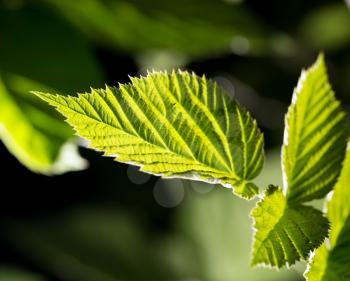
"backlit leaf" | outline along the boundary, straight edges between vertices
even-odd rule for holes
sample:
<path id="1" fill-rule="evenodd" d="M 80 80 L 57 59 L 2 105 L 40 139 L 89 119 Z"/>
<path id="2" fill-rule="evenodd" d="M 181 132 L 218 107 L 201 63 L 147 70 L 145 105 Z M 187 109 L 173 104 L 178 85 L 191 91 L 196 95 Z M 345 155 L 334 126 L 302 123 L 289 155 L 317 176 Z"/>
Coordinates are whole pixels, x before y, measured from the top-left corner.
<path id="1" fill-rule="evenodd" d="M 304 202 L 323 197 L 332 189 L 339 175 L 346 145 L 345 122 L 345 115 L 341 108 L 340 102 L 336 100 L 328 80 L 324 58 L 322 53 L 318 58 L 315 64 L 306 71 L 303 71 L 293 95 L 292 104 L 289 109 L 286 118 L 286 123 L 282 153 L 283 176 L 284 182 L 283 187 L 289 202 Z"/>
<path id="2" fill-rule="evenodd" d="M 252 211 L 251 215 L 254 221 L 254 225 L 255 231 L 254 236 L 252 266 L 270 266 L 279 268 L 285 265 L 289 266 L 301 259 L 306 259 L 309 255 L 310 251 L 318 247 L 322 243 L 328 232 L 328 220 L 324 217 L 321 212 L 309 206 L 299 205 L 289 205 L 280 188 L 275 186 L 270 185 L 263 197 Z"/>
<path id="3" fill-rule="evenodd" d="M 331 224 L 331 228 L 329 241 L 316 250 L 305 275 L 308 281 L 332 281 L 341 280 L 343 281 L 350 280 L 350 254 L 349 256 L 350 248 L 350 174 L 350 149 L 348 148 L 342 171 L 338 181 L 334 188 L 334 192 L 330 200 L 327 204 L 327 214 Z"/>
<path id="4" fill-rule="evenodd" d="M 121 85 L 117 88 L 109 87 L 72 97 L 40 93 L 35 93 L 41 98 L 57 108 L 67 119 L 68 123 L 73 126 L 78 135 L 90 141 L 90 147 L 105 152 L 105 155 L 112 156 L 118 161 L 141 166 L 142 171 L 166 177 L 179 177 L 205 181 L 211 183 L 220 183 L 228 187 L 232 187 L 235 193 L 245 198 L 250 198 L 257 194 L 258 188 L 250 181 L 258 175 L 262 167 L 264 159 L 263 150 L 263 137 L 251 116 L 234 100 L 230 100 L 223 90 L 210 80 L 185 72 L 166 74 L 168 73 L 154 72 L 143 78 L 131 78 L 131 84 Z"/>

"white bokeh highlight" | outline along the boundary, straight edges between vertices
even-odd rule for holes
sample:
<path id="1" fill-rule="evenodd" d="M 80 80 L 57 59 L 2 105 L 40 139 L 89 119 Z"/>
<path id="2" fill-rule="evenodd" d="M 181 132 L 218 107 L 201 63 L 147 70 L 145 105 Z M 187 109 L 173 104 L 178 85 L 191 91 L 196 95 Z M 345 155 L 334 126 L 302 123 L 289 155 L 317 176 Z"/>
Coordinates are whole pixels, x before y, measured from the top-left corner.
<path id="1" fill-rule="evenodd" d="M 172 208 L 177 206 L 183 201 L 185 193 L 184 187 L 183 183 L 181 179 L 162 179 L 160 178 L 156 183 L 153 190 L 153 193 L 155 201 L 161 206 L 167 208 Z"/>
<path id="2" fill-rule="evenodd" d="M 127 175 L 130 181 L 135 184 L 140 185 L 147 183 L 151 178 L 152 177 L 151 174 L 146 173 L 139 171 L 139 167 L 133 166 L 134 165 L 129 165 L 127 169 Z"/>

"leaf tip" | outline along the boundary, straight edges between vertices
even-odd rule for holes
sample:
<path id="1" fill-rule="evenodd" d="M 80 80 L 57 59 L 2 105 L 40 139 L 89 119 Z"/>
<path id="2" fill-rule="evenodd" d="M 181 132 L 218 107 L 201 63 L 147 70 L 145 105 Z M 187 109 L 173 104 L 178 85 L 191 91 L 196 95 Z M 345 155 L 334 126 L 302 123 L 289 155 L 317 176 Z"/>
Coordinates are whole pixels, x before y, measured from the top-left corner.
<path id="1" fill-rule="evenodd" d="M 254 198 L 259 194 L 259 190 L 257 186 L 253 183 L 251 182 L 241 181 L 237 182 L 239 183 L 232 184 L 232 190 L 233 194 L 238 196 L 244 199 L 249 200 L 253 199 Z"/>
<path id="2" fill-rule="evenodd" d="M 326 72 L 326 67 L 325 56 L 323 51 L 319 51 L 321 52 L 319 53 L 315 62 L 310 68 L 310 70 L 313 69 L 318 70 L 316 69 L 320 69 L 324 72 Z"/>
<path id="3" fill-rule="evenodd" d="M 46 93 L 38 91 L 30 91 L 30 93 L 36 96 L 42 100 L 47 102 L 50 103 L 50 102 L 55 95 L 54 94 Z"/>

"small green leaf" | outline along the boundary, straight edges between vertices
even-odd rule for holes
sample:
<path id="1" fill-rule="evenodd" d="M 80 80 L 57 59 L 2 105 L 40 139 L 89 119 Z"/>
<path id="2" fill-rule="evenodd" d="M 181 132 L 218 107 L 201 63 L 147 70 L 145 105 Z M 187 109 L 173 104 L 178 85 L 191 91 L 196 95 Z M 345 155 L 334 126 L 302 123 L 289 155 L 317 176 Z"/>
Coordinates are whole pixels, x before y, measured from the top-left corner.
<path id="1" fill-rule="evenodd" d="M 205 194 L 208 196 L 201 196 L 196 192 L 186 192 L 186 199 L 180 206 L 177 213 L 177 218 L 176 222 L 179 227 L 181 237 L 185 237 L 186 242 L 185 249 L 189 251 L 190 261 L 185 261 L 185 256 L 181 260 L 186 264 L 180 268 L 190 267 L 194 269 L 198 269 L 198 275 L 192 274 L 192 279 L 205 280 L 226 281 L 230 280 L 247 281 L 268 281 L 299 280 L 300 276 L 296 271 L 284 269 L 278 271 L 263 269 L 252 270 L 247 262 L 250 257 L 251 240 L 248 234 L 251 230 L 251 223 L 247 220 L 247 216 L 250 212 L 254 201 L 246 202 L 237 198 L 231 198 L 225 190 L 224 192 L 214 189 Z M 264 172 L 259 175 L 255 181 L 258 186 L 264 186 L 276 178 L 280 177 L 280 154 L 276 151 L 266 155 L 266 162 L 264 166 Z M 190 181 L 191 188 L 198 191 L 204 184 Z"/>
<path id="2" fill-rule="evenodd" d="M 235 193 L 244 198 L 250 198 L 258 193 L 258 188 L 249 181 L 258 175 L 263 165 L 264 158 L 263 149 L 263 137 L 256 124 L 247 111 L 240 107 L 236 100 L 230 100 L 223 90 L 210 80 L 185 72 L 167 74 L 154 72 L 143 78 L 131 78 L 131 84 L 121 85 L 117 88 L 108 87 L 72 97 L 40 93 L 35 93 L 41 98 L 57 108 L 67 119 L 68 123 L 73 126 L 78 135 L 90 141 L 90 147 L 105 152 L 105 155 L 115 157 L 117 161 L 141 166 L 142 171 L 166 177 L 179 177 L 221 184 L 234 189 Z"/>
<path id="3" fill-rule="evenodd" d="M 270 266 L 279 268 L 285 265 L 289 266 L 301 259 L 306 259 L 309 255 L 310 251 L 318 247 L 327 235 L 328 229 L 328 220 L 324 217 L 321 212 L 309 206 L 297 205 L 289 205 L 280 188 L 271 185 L 265 193 L 263 198 L 258 202 L 256 207 L 252 210 L 251 216 L 253 216 L 255 232 L 254 236 L 252 266 Z"/>
<path id="4" fill-rule="evenodd" d="M 334 188 L 334 192 L 330 200 L 327 204 L 327 214 L 331 224 L 331 228 L 329 241 L 316 250 L 314 255 L 305 274 L 308 281 L 323 281 L 350 280 L 350 254 L 349 256 L 350 248 L 350 190 L 349 186 L 350 182 L 350 148 L 348 147 L 342 171 L 338 181 Z"/>
<path id="5" fill-rule="evenodd" d="M 306 71 L 303 71 L 293 95 L 292 103 L 286 116 L 286 123 L 282 153 L 282 159 L 284 184 L 283 186 L 288 202 L 304 202 L 323 197 L 332 189 L 339 175 L 346 145 L 345 122 L 345 115 L 341 108 L 340 102 L 336 100 L 328 80 L 323 54 L 321 54 L 314 65 Z"/>

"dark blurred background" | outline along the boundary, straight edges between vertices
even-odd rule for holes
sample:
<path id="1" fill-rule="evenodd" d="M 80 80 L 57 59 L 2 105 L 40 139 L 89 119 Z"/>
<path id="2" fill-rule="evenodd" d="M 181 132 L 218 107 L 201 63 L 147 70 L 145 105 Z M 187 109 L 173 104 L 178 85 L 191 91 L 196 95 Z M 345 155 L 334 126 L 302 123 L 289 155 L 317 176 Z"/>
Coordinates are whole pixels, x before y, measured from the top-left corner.
<path id="1" fill-rule="evenodd" d="M 345 1 L 308 0 L 281 1 L 219 0 L 40 0 L 0 0 L 0 140 L 1 189 L 0 204 L 0 281 L 125 281 L 148 280 L 186 281 L 272 280 L 303 280 L 302 275 L 305 265 L 301 263 L 289 270 L 249 269 L 251 222 L 248 215 L 255 202 L 245 202 L 232 196 L 230 191 L 220 187 L 178 180 L 164 180 L 139 172 L 134 168 L 114 161 L 86 148 L 81 140 L 74 140 L 70 129 L 57 114 L 38 101 L 29 91 L 34 90 L 46 90 L 64 94 L 88 91 L 91 86 L 95 88 L 127 82 L 129 77 L 145 74 L 149 68 L 159 70 L 178 68 L 190 70 L 214 79 L 250 111 L 257 120 L 265 135 L 267 155 L 267 163 L 257 182 L 262 189 L 271 183 L 280 184 L 279 149 L 282 142 L 284 117 L 301 69 L 310 65 L 321 51 L 325 52 L 331 82 L 338 98 L 343 102 L 345 110 L 350 101 L 350 10 Z"/>

